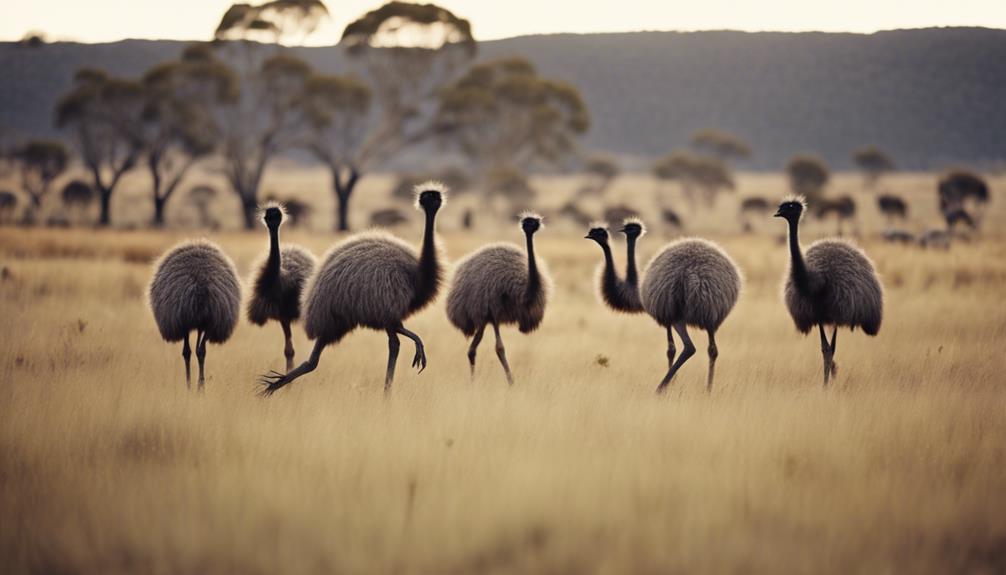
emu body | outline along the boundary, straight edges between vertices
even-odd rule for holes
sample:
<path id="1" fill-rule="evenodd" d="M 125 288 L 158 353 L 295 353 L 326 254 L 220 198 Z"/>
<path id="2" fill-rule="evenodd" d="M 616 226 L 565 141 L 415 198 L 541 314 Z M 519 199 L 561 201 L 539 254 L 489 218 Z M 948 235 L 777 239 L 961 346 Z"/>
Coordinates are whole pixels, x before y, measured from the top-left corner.
<path id="1" fill-rule="evenodd" d="M 150 306 L 162 338 L 169 342 L 183 341 L 183 357 L 185 365 L 187 386 L 191 386 L 189 334 L 193 331 L 197 331 L 196 351 L 199 367 L 199 388 L 203 389 L 205 383 L 204 366 L 207 342 L 222 343 L 228 340 L 236 326 L 240 310 L 240 285 L 234 264 L 216 245 L 206 241 L 195 241 L 181 244 L 171 249 L 157 262 L 148 293 Z"/>
<path id="2" fill-rule="evenodd" d="M 881 326 L 883 307 L 883 291 L 871 261 L 861 249 L 845 241 L 825 239 L 815 242 L 803 253 L 799 243 L 799 224 L 804 208 L 802 200 L 797 198 L 784 201 L 775 215 L 787 219 L 789 226 L 790 267 L 784 288 L 784 301 L 798 331 L 807 334 L 815 325 L 819 328 L 824 367 L 824 386 L 828 385 L 830 378 L 836 370 L 834 362 L 838 327 L 860 328 L 869 335 L 877 335 Z M 832 334 L 829 342 L 825 332 L 826 326 L 832 326 Z"/>
<path id="3" fill-rule="evenodd" d="M 409 244 L 387 233 L 371 232 L 356 235 L 337 244 L 326 254 L 307 287 L 303 303 L 304 326 L 307 336 L 315 342 L 310 358 L 286 374 L 272 372 L 262 378 L 263 394 L 269 395 L 316 368 L 324 348 L 341 340 L 344 336 L 358 327 L 385 331 L 389 339 L 389 357 L 385 380 L 385 392 L 391 390 L 400 343 L 398 336 L 403 335 L 415 341 L 416 351 L 412 365 L 422 371 L 428 363 L 421 338 L 403 326 L 403 321 L 433 301 L 441 285 L 443 272 L 434 232 L 436 214 L 442 203 L 442 187 L 429 183 L 419 187 L 418 205 L 426 214 L 426 224 L 422 247 L 419 253 Z"/>
<path id="4" fill-rule="evenodd" d="M 284 350 L 287 371 L 292 370 L 295 351 L 292 341 L 291 323 L 297 321 L 301 315 L 301 301 L 304 288 L 316 264 L 314 256 L 304 248 L 294 245 L 281 246 L 279 239 L 279 229 L 284 219 L 284 211 L 277 205 L 270 205 L 263 212 L 263 222 L 270 232 L 270 249 L 253 268 L 257 270 L 252 281 L 252 295 L 248 303 L 247 316 L 252 324 L 261 326 L 271 320 L 277 321 L 283 329 L 285 345 Z"/>
<path id="5" fill-rule="evenodd" d="M 528 215 L 522 219 L 522 228 L 526 236 L 526 253 L 516 245 L 504 243 L 488 245 L 470 254 L 458 262 L 447 301 L 447 315 L 452 324 L 472 339 L 468 352 L 471 374 L 474 379 L 476 353 L 487 325 L 492 325 L 496 341 L 496 351 L 509 385 L 514 382 L 499 329 L 500 325 L 517 325 L 521 333 L 529 333 L 537 329 L 543 319 L 551 283 L 543 265 L 534 254 L 533 234 L 541 227 L 540 217 Z"/>
<path id="6" fill-rule="evenodd" d="M 631 313 L 645 312 L 667 331 L 669 370 L 656 389 L 659 394 L 665 390 L 683 364 L 694 354 L 695 349 L 687 330 L 687 326 L 698 327 L 708 333 L 709 370 L 707 376 L 707 392 L 712 390 L 718 349 L 715 340 L 715 334 L 737 301 L 742 287 L 742 279 L 738 267 L 721 248 L 709 241 L 692 238 L 678 240 L 667 244 L 648 264 L 640 287 L 635 262 L 635 243 L 645 231 L 639 220 L 627 220 L 621 230 L 627 237 L 627 271 L 625 281 L 619 278 L 611 255 L 607 230 L 599 227 L 592 228 L 586 237 L 595 241 L 601 246 L 605 259 L 599 275 L 599 289 L 602 300 L 616 311 Z M 681 338 L 683 346 L 681 356 L 677 355 L 673 332 Z"/>

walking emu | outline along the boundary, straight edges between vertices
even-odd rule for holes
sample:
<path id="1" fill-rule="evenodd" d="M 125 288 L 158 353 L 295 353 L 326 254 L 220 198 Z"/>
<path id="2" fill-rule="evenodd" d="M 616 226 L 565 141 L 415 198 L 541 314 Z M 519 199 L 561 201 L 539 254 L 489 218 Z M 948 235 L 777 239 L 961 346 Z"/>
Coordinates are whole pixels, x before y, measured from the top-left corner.
<path id="1" fill-rule="evenodd" d="M 798 231 L 805 205 L 803 197 L 792 197 L 782 201 L 775 216 L 788 220 L 791 262 L 784 290 L 785 303 L 800 333 L 807 334 L 816 324 L 819 328 L 824 366 L 824 386 L 828 385 L 830 376 L 835 372 L 834 358 L 838 327 L 861 328 L 870 336 L 877 335 L 881 324 L 883 307 L 883 291 L 871 261 L 861 249 L 843 241 L 826 239 L 815 242 L 803 254 L 799 244 Z M 830 343 L 824 330 L 827 325 L 833 326 Z"/>
<path id="2" fill-rule="evenodd" d="M 252 324 L 262 326 L 269 320 L 276 320 L 282 325 L 285 341 L 286 372 L 293 368 L 293 360 L 295 355 L 290 324 L 301 317 L 301 294 L 316 264 L 314 256 L 302 247 L 294 245 L 280 246 L 279 229 L 285 218 L 285 210 L 278 203 L 267 204 L 262 213 L 262 220 L 270 233 L 270 250 L 255 266 L 256 272 L 252 282 L 253 290 L 247 308 L 247 317 Z"/>
<path id="3" fill-rule="evenodd" d="M 434 232 L 436 215 L 444 200 L 446 189 L 439 183 L 429 182 L 416 187 L 418 208 L 425 212 L 425 228 L 420 253 L 404 241 L 383 232 L 367 232 L 355 235 L 337 244 L 326 254 L 308 286 L 304 302 L 305 330 L 309 338 L 315 341 L 310 358 L 285 375 L 273 371 L 262 377 L 262 394 L 267 396 L 316 368 L 324 348 L 341 340 L 344 336 L 358 327 L 385 331 L 388 335 L 389 353 L 385 382 L 385 392 L 390 391 L 400 346 L 398 335 L 403 335 L 414 341 L 416 350 L 412 365 L 422 371 L 428 365 L 423 343 L 418 335 L 405 328 L 402 322 L 434 300 L 442 283 L 442 267 Z"/>
<path id="4" fill-rule="evenodd" d="M 517 324 L 521 333 L 529 333 L 537 329 L 543 318 L 551 281 L 534 253 L 533 236 L 542 226 L 541 217 L 535 214 L 523 213 L 520 221 L 526 240 L 526 255 L 518 246 L 507 243 L 492 244 L 479 249 L 458 262 L 447 302 L 447 315 L 452 324 L 472 339 L 468 352 L 472 380 L 474 378 L 476 354 L 487 324 L 492 324 L 495 336 L 497 356 L 505 372 L 508 384 L 514 383 L 499 330 L 501 324 Z"/>
<path id="5" fill-rule="evenodd" d="M 183 341 L 182 355 L 185 365 L 187 387 L 191 387 L 189 333 L 197 331 L 196 351 L 199 367 L 199 390 L 204 388 L 204 364 L 207 342 L 222 343 L 228 339 L 236 326 L 240 310 L 240 285 L 234 264 L 216 244 L 203 240 L 181 243 L 167 252 L 155 265 L 155 270 L 148 291 L 150 307 L 162 337 L 167 342 Z"/>
<path id="6" fill-rule="evenodd" d="M 687 326 L 699 327 L 708 333 L 709 366 L 706 389 L 711 392 L 718 351 L 714 335 L 737 301 L 741 288 L 742 280 L 738 267 L 720 247 L 706 240 L 694 238 L 681 239 L 667 244 L 648 264 L 640 288 L 635 260 L 635 243 L 646 231 L 639 219 L 628 219 L 620 230 L 627 237 L 627 268 L 625 281 L 618 277 L 608 243 L 608 231 L 602 227 L 591 228 L 586 237 L 600 244 L 604 254 L 599 281 L 600 294 L 603 301 L 616 311 L 635 313 L 644 311 L 666 330 L 668 345 L 667 353 L 669 370 L 655 391 L 662 393 L 680 368 L 696 351 L 687 331 Z M 682 354 L 675 359 L 676 350 L 672 329 L 678 333 L 683 345 Z"/>

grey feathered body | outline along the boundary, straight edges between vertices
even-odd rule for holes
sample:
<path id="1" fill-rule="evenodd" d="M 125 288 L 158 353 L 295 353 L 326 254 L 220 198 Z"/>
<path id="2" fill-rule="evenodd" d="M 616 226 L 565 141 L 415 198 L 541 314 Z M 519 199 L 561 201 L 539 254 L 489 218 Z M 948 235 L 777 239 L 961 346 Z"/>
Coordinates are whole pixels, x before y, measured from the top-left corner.
<path id="1" fill-rule="evenodd" d="M 690 238 L 673 241 L 649 261 L 640 290 L 640 297 L 643 307 L 661 326 L 668 327 L 677 322 L 710 330 L 717 330 L 736 303 L 742 287 L 742 280 L 737 266 L 721 248 L 707 240 Z"/>
<path id="2" fill-rule="evenodd" d="M 437 290 L 424 294 L 417 292 L 419 258 L 416 251 L 411 245 L 389 234 L 378 232 L 367 232 L 350 238 L 334 246 L 323 258 L 318 270 L 309 282 L 303 304 L 305 327 L 308 337 L 333 343 L 358 326 L 383 330 L 399 325 L 402 321 L 432 301 Z M 441 273 L 438 268 L 436 284 L 441 283 Z"/>
<path id="3" fill-rule="evenodd" d="M 818 324 L 833 325 L 853 328 L 860 327 L 868 335 L 877 335 L 881 324 L 883 308 L 883 291 L 872 262 L 860 248 L 842 240 L 825 239 L 813 243 L 804 253 L 804 261 L 807 269 L 808 285 L 806 291 L 798 289 L 791 271 L 788 275 L 784 288 L 785 302 L 798 330 L 804 334 Z"/>
<path id="4" fill-rule="evenodd" d="M 247 307 L 247 316 L 250 322 L 256 325 L 264 325 L 268 320 L 295 321 L 301 317 L 301 302 L 303 291 L 316 265 L 316 259 L 309 251 L 297 245 L 286 245 L 280 248 L 280 271 L 278 277 L 270 278 L 267 273 L 268 251 L 254 266 L 256 272 L 252 285 L 252 294 Z"/>
<path id="5" fill-rule="evenodd" d="M 162 337 L 168 342 L 181 341 L 193 330 L 203 330 L 207 341 L 217 343 L 225 342 L 232 333 L 237 323 L 240 310 L 240 285 L 234 263 L 215 244 L 203 240 L 181 243 L 167 252 L 155 265 L 155 270 L 148 292 L 150 306 Z"/>
<path id="6" fill-rule="evenodd" d="M 488 323 L 507 324 L 517 324 L 522 334 L 534 331 L 541 323 L 551 287 L 551 281 L 541 260 L 536 260 L 541 280 L 541 289 L 528 295 L 528 260 L 525 252 L 516 245 L 508 243 L 486 245 L 457 262 L 447 302 L 448 319 L 467 336 L 473 336 L 479 327 Z"/>

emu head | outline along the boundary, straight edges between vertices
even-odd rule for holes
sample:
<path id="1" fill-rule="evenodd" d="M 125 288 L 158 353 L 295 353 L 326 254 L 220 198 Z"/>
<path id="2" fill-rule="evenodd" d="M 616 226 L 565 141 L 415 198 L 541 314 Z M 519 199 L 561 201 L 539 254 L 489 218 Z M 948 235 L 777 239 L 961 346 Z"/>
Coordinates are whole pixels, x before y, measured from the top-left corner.
<path id="1" fill-rule="evenodd" d="M 527 234 L 533 234 L 540 230 L 543 225 L 542 222 L 542 217 L 538 214 L 531 212 L 523 212 L 520 216 L 521 229 Z"/>
<path id="2" fill-rule="evenodd" d="M 800 220 L 806 208 L 806 199 L 802 196 L 792 196 L 783 200 L 780 204 L 777 211 L 773 217 L 781 217 L 791 222 Z"/>
<path id="3" fill-rule="evenodd" d="M 447 190 L 446 186 L 440 182 L 432 181 L 428 181 L 418 185 L 413 189 L 416 196 L 416 202 L 417 208 L 421 209 L 430 214 L 436 213 L 444 203 Z"/>
<path id="4" fill-rule="evenodd" d="M 279 228 L 285 217 L 285 207 L 276 202 L 268 202 L 260 211 L 261 221 L 270 229 Z"/>
<path id="5" fill-rule="evenodd" d="M 607 230 L 603 224 L 592 224 L 585 238 L 592 240 L 603 246 L 608 243 L 609 235 Z"/>
<path id="6" fill-rule="evenodd" d="M 623 222 L 623 226 L 619 231 L 625 234 L 628 238 L 635 239 L 644 234 L 646 230 L 642 221 L 637 218 L 628 218 Z"/>

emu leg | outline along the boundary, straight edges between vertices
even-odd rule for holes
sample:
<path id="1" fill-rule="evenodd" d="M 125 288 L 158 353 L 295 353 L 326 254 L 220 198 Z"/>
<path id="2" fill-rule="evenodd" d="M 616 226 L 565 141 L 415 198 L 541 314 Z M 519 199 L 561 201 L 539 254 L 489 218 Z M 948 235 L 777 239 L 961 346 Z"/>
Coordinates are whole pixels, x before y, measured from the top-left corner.
<path id="1" fill-rule="evenodd" d="M 826 335 L 824 325 L 819 323 L 819 330 L 821 341 L 821 347 L 823 358 L 824 382 L 824 387 L 827 388 L 832 370 L 832 364 L 833 352 Z"/>
<path id="2" fill-rule="evenodd" d="M 668 372 L 656 389 L 657 394 L 665 391 L 667 386 L 673 378 L 682 365 L 694 354 L 696 349 L 687 332 L 687 328 L 683 322 L 673 323 L 673 328 L 682 340 L 683 345 L 683 349 L 681 354 L 670 368 Z M 670 332 L 668 334 L 670 338 Z"/>
<path id="3" fill-rule="evenodd" d="M 197 357 L 199 370 L 198 389 L 200 392 L 204 391 L 205 380 L 204 371 L 204 367 L 206 352 L 206 336 L 205 332 L 199 331 L 197 333 L 196 355 Z"/>
<path id="4" fill-rule="evenodd" d="M 426 368 L 427 364 L 427 357 L 426 357 L 424 344 L 418 335 L 400 325 L 395 330 L 396 332 L 409 338 L 415 343 L 416 349 L 415 355 L 412 363 L 412 367 L 418 367 L 419 374 Z"/>
<path id="5" fill-rule="evenodd" d="M 706 393 L 711 393 L 713 383 L 716 360 L 718 356 L 718 349 L 715 340 L 715 330 L 710 330 L 708 333 L 708 349 L 709 363 Z"/>
<path id="6" fill-rule="evenodd" d="M 474 383 L 477 348 L 479 346 L 484 334 L 485 328 L 485 324 L 482 324 L 475 333 L 469 347 L 467 355 L 470 365 L 470 371 L 471 381 Z"/>
<path id="7" fill-rule="evenodd" d="M 508 385 L 513 385 L 513 378 L 509 364 L 507 359 L 504 345 L 502 341 L 498 323 L 493 322 L 493 327 L 496 341 L 496 345 L 495 347 L 498 358 L 505 372 Z"/>
<path id="8" fill-rule="evenodd" d="M 673 367 L 675 359 L 676 351 L 675 342 L 673 336 L 673 331 L 670 327 L 666 329 L 668 346 L 667 352 L 668 366 L 669 371 Z"/>
<path id="9" fill-rule="evenodd" d="M 399 354 L 400 342 L 397 332 L 393 329 L 387 329 L 388 336 L 389 354 L 384 389 L 385 393 L 390 392 L 391 387 L 394 377 L 396 362 Z"/>
<path id="10" fill-rule="evenodd" d="M 273 371 L 261 377 L 259 383 L 264 386 L 259 393 L 264 397 L 270 396 L 278 390 L 299 377 L 314 370 L 318 365 L 321 353 L 329 342 L 318 338 L 315 343 L 309 358 L 303 363 L 287 373 L 283 374 Z"/>
<path id="11" fill-rule="evenodd" d="M 188 332 L 185 336 L 183 345 L 182 356 L 184 360 L 186 377 L 186 383 L 187 389 L 191 390 L 191 356 L 192 354 L 189 341 L 189 335 Z"/>
<path id="12" fill-rule="evenodd" d="M 282 321 L 281 324 L 283 329 L 285 340 L 285 347 L 284 352 L 286 360 L 286 371 L 288 372 L 292 371 L 295 354 L 295 351 L 292 340 L 292 336 L 290 324 L 288 321 Z"/>
<path id="13" fill-rule="evenodd" d="M 837 374 L 837 365 L 835 362 L 834 358 L 836 350 L 837 324 L 833 328 L 830 345 L 831 355 L 831 376 L 834 380 Z"/>

